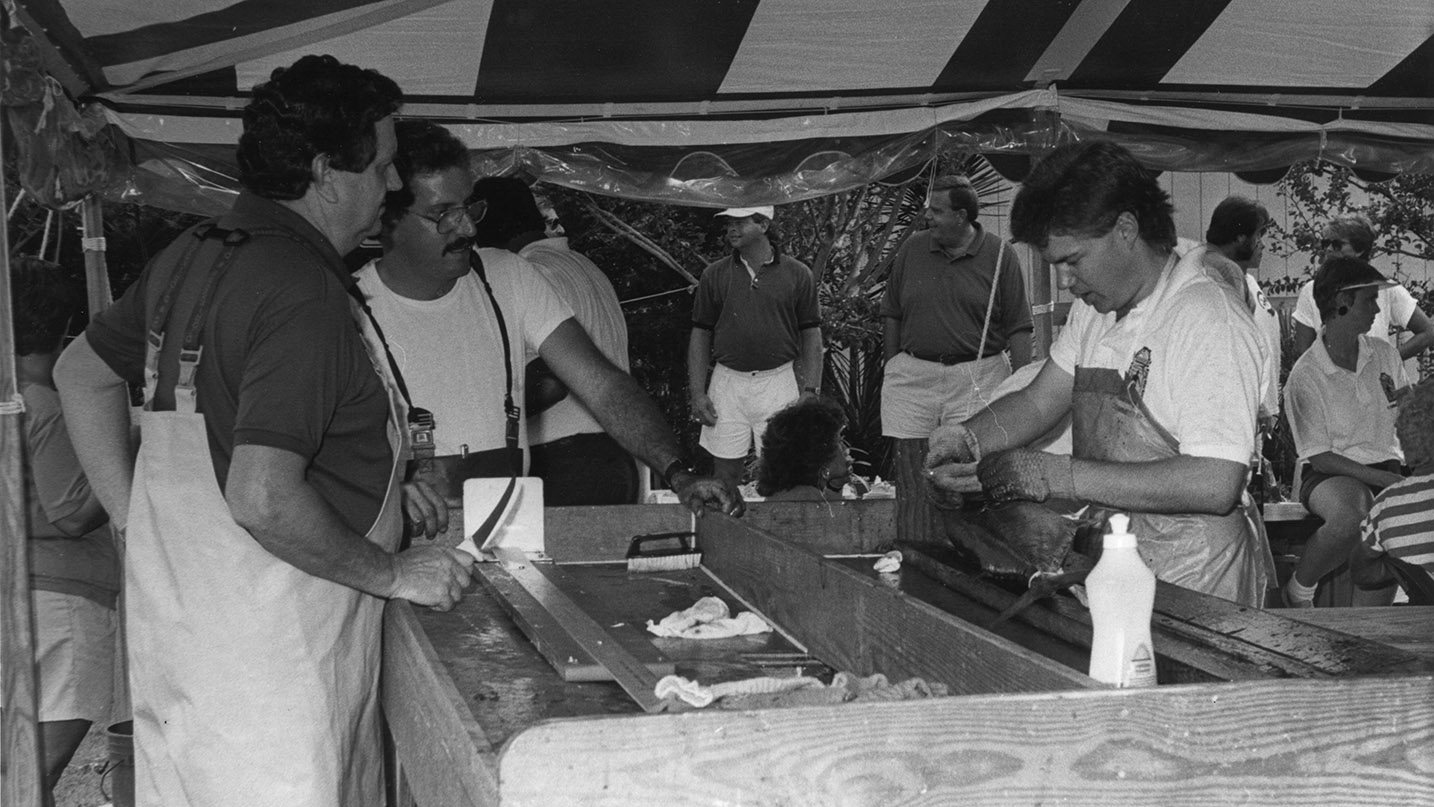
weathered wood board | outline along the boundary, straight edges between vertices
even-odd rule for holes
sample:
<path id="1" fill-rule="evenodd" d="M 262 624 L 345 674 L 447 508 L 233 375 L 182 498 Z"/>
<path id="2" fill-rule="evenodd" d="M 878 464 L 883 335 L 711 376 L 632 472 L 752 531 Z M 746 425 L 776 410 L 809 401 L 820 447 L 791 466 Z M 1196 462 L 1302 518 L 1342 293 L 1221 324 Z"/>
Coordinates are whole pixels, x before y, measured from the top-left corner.
<path id="1" fill-rule="evenodd" d="M 1346 807 L 1434 804 L 1434 679 L 1424 677 L 1205 684 L 1144 689 L 957 697 L 914 702 L 545 723 L 517 735 L 501 756 L 502 807 L 598 807 L 659 804 L 671 807 L 776 807 L 788 805 L 1163 805 L 1342 805 Z"/>

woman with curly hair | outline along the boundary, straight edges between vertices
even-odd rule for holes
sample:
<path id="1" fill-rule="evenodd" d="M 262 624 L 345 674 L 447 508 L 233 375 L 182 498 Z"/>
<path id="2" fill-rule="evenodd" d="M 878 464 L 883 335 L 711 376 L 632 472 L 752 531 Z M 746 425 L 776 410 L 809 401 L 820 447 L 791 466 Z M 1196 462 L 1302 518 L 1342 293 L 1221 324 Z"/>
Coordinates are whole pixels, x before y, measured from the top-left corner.
<path id="1" fill-rule="evenodd" d="M 778 411 L 769 421 L 762 442 L 762 451 L 756 474 L 757 493 L 770 500 L 793 501 L 818 501 L 841 496 L 843 487 L 851 476 L 851 459 L 842 435 L 847 419 L 840 406 L 834 402 L 816 397 L 806 397 Z"/>

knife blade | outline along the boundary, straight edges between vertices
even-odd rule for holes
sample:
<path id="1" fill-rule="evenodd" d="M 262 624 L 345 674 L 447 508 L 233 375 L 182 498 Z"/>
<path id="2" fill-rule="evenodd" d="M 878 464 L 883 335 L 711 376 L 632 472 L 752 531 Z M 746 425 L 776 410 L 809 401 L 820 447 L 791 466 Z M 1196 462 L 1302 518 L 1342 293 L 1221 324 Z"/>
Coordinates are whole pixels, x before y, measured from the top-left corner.
<path id="1" fill-rule="evenodd" d="M 480 553 L 488 552 L 496 541 L 497 537 L 496 529 L 512 497 L 517 481 L 516 477 L 510 477 L 509 482 L 499 500 L 492 511 L 471 535 L 470 539 L 477 548 Z"/>

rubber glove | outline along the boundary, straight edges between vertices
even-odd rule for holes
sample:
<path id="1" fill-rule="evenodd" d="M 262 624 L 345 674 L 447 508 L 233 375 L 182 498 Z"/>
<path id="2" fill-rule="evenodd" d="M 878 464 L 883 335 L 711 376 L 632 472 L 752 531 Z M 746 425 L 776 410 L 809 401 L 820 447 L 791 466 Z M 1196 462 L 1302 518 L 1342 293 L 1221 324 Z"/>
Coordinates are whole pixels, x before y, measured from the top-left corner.
<path id="1" fill-rule="evenodd" d="M 1075 499 L 1071 457 L 1029 449 L 1013 449 L 994 454 L 981 460 L 978 469 L 979 480 L 989 499 L 997 504 L 1018 499 L 1042 503 L 1051 498 Z"/>
<path id="2" fill-rule="evenodd" d="M 950 508 L 960 508 L 962 493 L 973 493 L 980 490 L 980 484 L 977 478 L 977 465 L 981 457 L 981 451 L 976 436 L 961 424 L 948 424 L 940 426 L 932 433 L 925 462 L 928 497 L 938 506 Z"/>

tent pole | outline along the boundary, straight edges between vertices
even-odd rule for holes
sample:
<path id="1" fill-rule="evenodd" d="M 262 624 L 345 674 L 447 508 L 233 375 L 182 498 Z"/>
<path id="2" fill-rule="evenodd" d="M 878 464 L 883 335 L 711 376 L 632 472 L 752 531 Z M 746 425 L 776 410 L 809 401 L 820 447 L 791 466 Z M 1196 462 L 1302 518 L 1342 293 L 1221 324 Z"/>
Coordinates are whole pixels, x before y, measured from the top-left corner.
<path id="1" fill-rule="evenodd" d="M 92 318 L 112 304 L 112 293 L 107 270 L 102 201 L 97 194 L 91 193 L 83 200 L 81 209 L 83 233 L 82 239 L 86 276 L 88 311 Z"/>
<path id="2" fill-rule="evenodd" d="M 0 755 L 6 762 L 0 766 L 0 804 L 22 807 L 40 807 L 43 788 L 38 730 L 38 702 L 31 614 L 28 548 L 25 526 L 21 420 L 22 405 L 18 393 L 13 325 L 8 234 L 8 221 L 0 223 L 0 262 L 5 270 L 0 275 L 0 386 L 0 705 Z M 4 186 L 0 182 L 0 209 L 4 209 Z"/>

